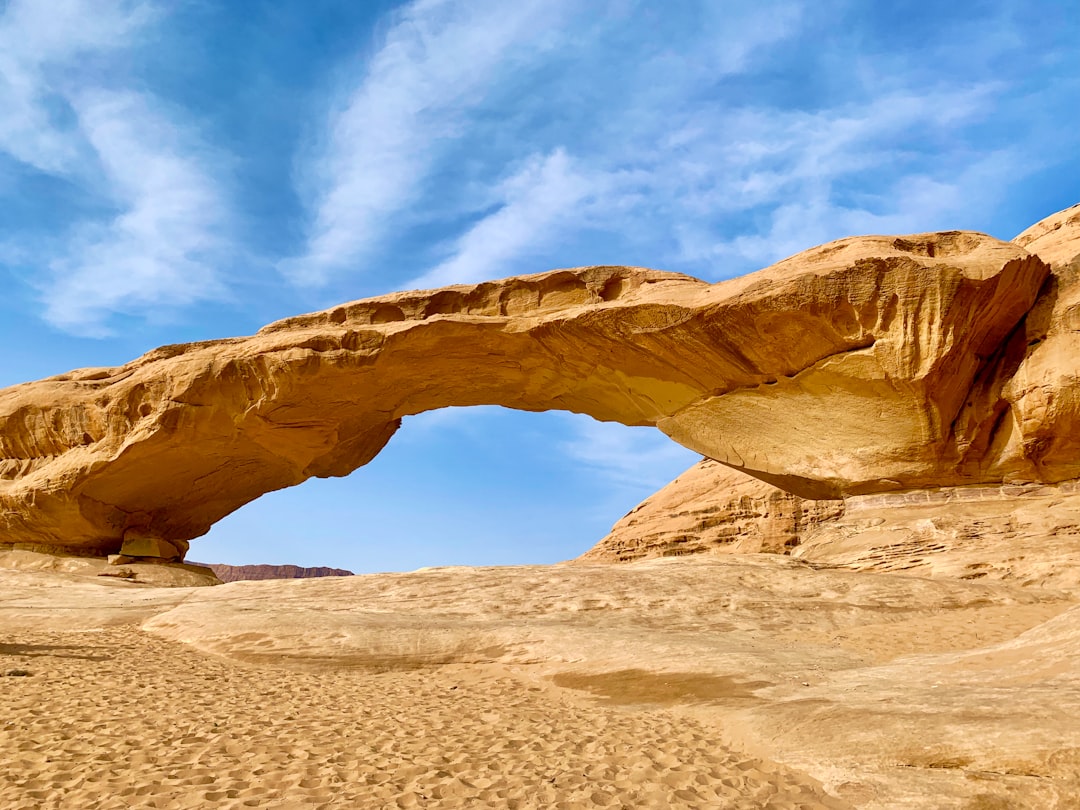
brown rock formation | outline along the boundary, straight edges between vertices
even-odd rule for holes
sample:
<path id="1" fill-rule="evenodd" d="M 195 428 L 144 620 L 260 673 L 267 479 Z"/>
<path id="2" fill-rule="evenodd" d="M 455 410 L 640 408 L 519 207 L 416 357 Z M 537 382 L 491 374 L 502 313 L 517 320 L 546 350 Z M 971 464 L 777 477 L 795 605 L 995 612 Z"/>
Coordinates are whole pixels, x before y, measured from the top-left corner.
<path id="1" fill-rule="evenodd" d="M 615 524 L 610 533 L 580 559 L 589 562 L 628 562 L 647 558 L 679 556 L 702 553 L 789 553 L 813 528 L 844 515 L 844 501 L 803 499 L 710 459 L 704 459 L 640 504 Z"/>
<path id="2" fill-rule="evenodd" d="M 343 576 L 353 576 L 353 572 L 347 570 L 327 567 L 301 567 L 293 565 L 281 565 L 259 564 L 250 565 L 202 564 L 213 571 L 216 576 L 223 582 L 308 578 Z"/>
<path id="3" fill-rule="evenodd" d="M 1037 254 L 1051 265 L 1053 272 L 1023 326 L 1000 351 L 998 399 L 988 412 L 1002 425 L 989 440 L 989 455 L 1000 459 L 996 465 L 1005 480 L 1056 481 L 1077 477 L 1076 462 L 1080 457 L 1080 204 L 1044 219 L 1015 238 L 1014 242 Z M 1009 461 L 1021 460 L 1028 465 L 1006 469 Z M 984 386 L 984 390 L 995 390 L 997 384 Z"/>
<path id="4" fill-rule="evenodd" d="M 723 551 L 791 551 L 805 559 L 862 569 L 890 570 L 1073 584 L 1080 582 L 1080 575 L 1069 562 L 1080 530 L 1080 490 L 1074 483 L 1051 488 L 1031 484 L 1075 477 L 1080 442 L 1080 205 L 1055 214 L 1026 230 L 1012 241 L 1046 260 L 1053 269 L 1031 311 L 985 365 L 957 422 L 958 435 L 966 436 L 966 453 L 1014 485 L 934 488 L 824 502 L 805 500 L 705 459 L 628 513 L 582 560 L 623 561 L 677 554 Z M 1024 551 L 1039 551 L 1024 563 Z"/>
<path id="5" fill-rule="evenodd" d="M 1045 441 L 1039 407 L 1057 430 L 1072 420 L 1072 410 L 1050 413 L 1038 398 L 1046 385 L 1008 387 L 1016 335 L 1047 277 L 1047 264 L 1020 246 L 966 231 L 898 237 L 854 237 L 804 252 L 753 275 L 713 285 L 685 276 L 627 267 L 580 268 L 476 285 L 386 296 L 274 323 L 252 337 L 164 347 L 119 368 L 82 370 L 0 391 L 0 543 L 116 551 L 125 542 L 165 539 L 180 551 L 218 519 L 265 492 L 310 478 L 345 475 L 376 456 L 406 416 L 445 406 L 496 404 L 526 410 L 565 409 L 631 425 L 654 425 L 687 447 L 803 496 L 819 498 L 948 484 L 993 483 L 1015 476 L 1050 482 L 1080 476 L 1080 457 L 1067 453 L 1071 440 Z M 1004 434 L 1000 414 L 1011 408 L 1019 422 Z"/>
<path id="6" fill-rule="evenodd" d="M 771 552 L 790 555 L 813 564 L 836 568 L 979 580 L 998 580 L 1039 587 L 1074 588 L 1080 585 L 1080 483 L 990 485 L 913 490 L 817 501 L 802 499 L 712 461 L 703 460 L 650 497 L 614 525 L 610 533 L 579 559 L 589 563 L 629 562 L 653 558 L 703 554 Z"/>
<path id="7" fill-rule="evenodd" d="M 1029 586 L 1077 589 L 1080 579 L 1080 482 L 1066 482 L 1056 485 L 1013 485 L 962 487 L 860 496 L 845 499 L 843 514 L 809 529 L 800 536 L 801 544 L 792 550 L 792 555 L 813 564 L 864 571 L 898 572 L 920 576 L 934 576 L 973 580 L 996 580 Z"/>

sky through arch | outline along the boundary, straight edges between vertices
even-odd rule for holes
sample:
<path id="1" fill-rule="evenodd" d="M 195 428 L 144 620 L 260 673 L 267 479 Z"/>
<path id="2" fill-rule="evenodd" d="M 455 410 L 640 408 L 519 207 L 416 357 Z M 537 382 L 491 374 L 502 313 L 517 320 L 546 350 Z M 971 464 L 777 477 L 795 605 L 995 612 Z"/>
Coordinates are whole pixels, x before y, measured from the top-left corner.
<path id="1" fill-rule="evenodd" d="M 583 415 L 561 412 L 521 413 L 492 405 L 466 408 L 447 408 L 405 418 L 399 431 L 373 461 L 343 478 L 311 479 L 295 487 L 266 494 L 218 522 L 207 535 L 193 540 L 189 557 L 198 561 L 243 564 L 257 561 L 275 564 L 332 565 L 361 573 L 444 565 L 553 563 L 579 556 L 600 539 L 621 516 L 700 458 L 653 428 L 601 423 Z"/>

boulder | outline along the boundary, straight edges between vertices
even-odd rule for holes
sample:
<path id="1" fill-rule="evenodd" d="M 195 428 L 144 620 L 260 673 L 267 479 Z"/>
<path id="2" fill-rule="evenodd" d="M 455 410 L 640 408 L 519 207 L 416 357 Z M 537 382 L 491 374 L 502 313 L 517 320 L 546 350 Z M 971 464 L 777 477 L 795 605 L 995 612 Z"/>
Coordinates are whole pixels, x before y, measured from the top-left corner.
<path id="1" fill-rule="evenodd" d="M 171 542 L 129 530 L 125 532 L 119 555 L 131 558 L 155 558 L 169 561 L 179 559 L 182 555 L 181 550 Z"/>

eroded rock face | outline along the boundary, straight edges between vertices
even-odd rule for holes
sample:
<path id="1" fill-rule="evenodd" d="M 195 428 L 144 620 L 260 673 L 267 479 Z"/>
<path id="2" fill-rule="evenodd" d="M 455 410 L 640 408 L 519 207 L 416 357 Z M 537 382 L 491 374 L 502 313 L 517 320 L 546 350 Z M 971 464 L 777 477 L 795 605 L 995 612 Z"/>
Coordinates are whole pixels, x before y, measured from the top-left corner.
<path id="1" fill-rule="evenodd" d="M 990 414 L 1008 413 L 998 417 L 1002 426 L 992 439 L 988 456 L 996 459 L 1004 480 L 1055 481 L 1076 477 L 1076 461 L 1080 456 L 1080 204 L 1041 221 L 1012 240 L 1050 263 L 1053 272 L 1023 326 L 1001 352 L 1000 399 Z M 1015 358 L 1022 353 L 1019 343 L 1023 343 L 1022 357 L 1017 364 Z M 1014 464 L 1021 459 L 1027 466 Z"/>
<path id="2" fill-rule="evenodd" d="M 586 562 L 629 562 L 644 559 L 706 553 L 787 553 L 800 544 L 810 531 L 844 515 L 844 500 L 810 500 L 801 498 L 710 459 L 704 459 L 636 507 L 614 525 L 610 533 L 580 559 Z"/>
<path id="3" fill-rule="evenodd" d="M 841 501 L 808 501 L 705 459 L 628 513 L 582 560 L 623 561 L 685 553 L 759 551 L 792 552 L 807 560 L 854 568 L 1020 581 L 1026 583 L 1076 585 L 1080 576 L 1071 560 L 1080 531 L 1080 486 L 1067 483 L 1054 488 L 1036 484 L 1076 478 L 1080 444 L 1080 204 L 1037 223 L 1012 241 L 1048 261 L 1053 269 L 1030 312 L 983 366 L 955 423 L 962 470 L 976 469 L 1006 486 L 956 486 L 954 477 L 943 477 L 937 486 L 877 496 L 848 497 Z"/>
<path id="4" fill-rule="evenodd" d="M 1002 484 L 912 490 L 817 501 L 802 499 L 710 460 L 703 460 L 636 507 L 579 560 L 588 563 L 610 563 L 699 554 L 779 553 L 831 568 L 967 580 L 1003 581 L 1026 586 L 1073 589 L 1080 585 L 1080 481 L 1052 484 Z"/>
<path id="5" fill-rule="evenodd" d="M 1080 461 L 1030 438 L 1038 433 L 1035 389 L 980 384 L 1004 378 L 1000 358 L 1043 288 L 1049 267 L 1022 246 L 967 231 L 910 236 L 850 238 L 813 249 L 752 275 L 713 285 L 682 275 L 625 267 L 578 268 L 469 286 L 385 296 L 274 323 L 251 337 L 163 347 L 119 368 L 82 370 L 0 391 L 0 543 L 117 551 L 126 536 L 167 540 L 181 552 L 217 520 L 267 491 L 297 484 L 312 476 L 344 476 L 379 453 L 405 416 L 441 407 L 492 404 L 533 411 L 561 408 L 631 425 L 654 425 L 691 449 L 804 497 L 825 498 L 927 486 L 998 482 L 1014 474 L 1055 481 L 1080 475 Z M 1013 439 L 999 441 L 993 428 L 1004 400 L 1026 419 Z"/>

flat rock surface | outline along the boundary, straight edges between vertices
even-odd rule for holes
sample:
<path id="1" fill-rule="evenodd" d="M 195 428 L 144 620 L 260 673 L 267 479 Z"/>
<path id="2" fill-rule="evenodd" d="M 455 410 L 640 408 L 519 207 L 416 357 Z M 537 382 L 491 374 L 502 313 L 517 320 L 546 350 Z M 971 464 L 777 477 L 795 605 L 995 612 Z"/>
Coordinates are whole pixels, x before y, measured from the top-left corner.
<path id="1" fill-rule="evenodd" d="M 340 578 L 232 583 L 214 588 L 140 588 L 69 574 L 0 571 L 0 669 L 31 672 L 6 679 L 0 694 L 0 754 L 9 765 L 0 783 L 3 806 L 124 806 L 154 794 L 160 807 L 321 806 L 344 795 L 356 806 L 533 807 L 665 807 L 1068 808 L 1080 789 L 1080 646 L 1077 591 L 827 568 L 773 555 L 656 559 L 642 563 L 442 569 Z"/>

